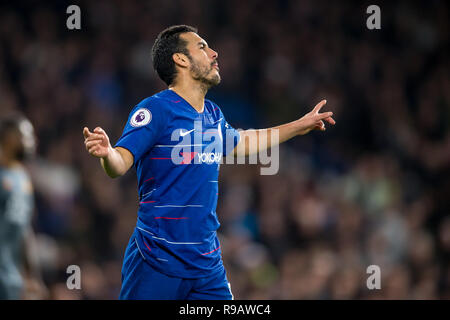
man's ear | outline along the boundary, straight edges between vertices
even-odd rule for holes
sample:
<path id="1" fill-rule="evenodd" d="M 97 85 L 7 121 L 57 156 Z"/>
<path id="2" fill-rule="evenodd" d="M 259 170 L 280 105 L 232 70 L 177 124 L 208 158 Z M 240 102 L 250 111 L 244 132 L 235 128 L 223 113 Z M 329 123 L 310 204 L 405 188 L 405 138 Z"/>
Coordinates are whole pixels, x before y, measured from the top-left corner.
<path id="1" fill-rule="evenodd" d="M 188 67 L 189 63 L 186 55 L 185 55 L 181 53 L 174 53 L 172 57 L 176 65 L 180 66 L 181 67 Z"/>

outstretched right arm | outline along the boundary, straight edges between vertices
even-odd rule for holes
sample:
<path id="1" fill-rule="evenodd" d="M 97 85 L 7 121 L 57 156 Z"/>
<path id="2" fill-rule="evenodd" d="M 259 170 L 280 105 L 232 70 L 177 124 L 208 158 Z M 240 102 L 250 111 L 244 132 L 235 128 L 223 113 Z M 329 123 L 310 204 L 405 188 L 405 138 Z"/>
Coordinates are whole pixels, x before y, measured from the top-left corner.
<path id="1" fill-rule="evenodd" d="M 115 178 L 124 174 L 130 169 L 134 162 L 133 154 L 125 148 L 119 147 L 113 148 L 110 143 L 109 138 L 103 128 L 97 127 L 91 133 L 86 126 L 83 130 L 83 134 L 85 139 L 84 143 L 87 151 L 94 157 L 100 158 L 100 162 L 104 170 L 110 178 Z"/>

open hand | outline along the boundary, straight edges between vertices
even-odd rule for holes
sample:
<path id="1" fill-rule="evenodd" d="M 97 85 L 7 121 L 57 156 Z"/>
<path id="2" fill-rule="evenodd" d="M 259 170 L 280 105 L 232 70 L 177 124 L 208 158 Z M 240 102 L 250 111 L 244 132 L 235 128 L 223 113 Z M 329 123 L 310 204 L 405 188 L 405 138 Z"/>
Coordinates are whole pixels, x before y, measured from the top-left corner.
<path id="1" fill-rule="evenodd" d="M 332 117 L 333 113 L 329 112 L 319 113 L 320 109 L 326 104 L 326 100 L 322 100 L 315 106 L 313 110 L 308 113 L 298 120 L 299 128 L 298 134 L 301 135 L 307 134 L 310 131 L 315 129 L 319 130 L 324 131 L 326 130 L 324 120 L 333 126 L 336 122 Z"/>

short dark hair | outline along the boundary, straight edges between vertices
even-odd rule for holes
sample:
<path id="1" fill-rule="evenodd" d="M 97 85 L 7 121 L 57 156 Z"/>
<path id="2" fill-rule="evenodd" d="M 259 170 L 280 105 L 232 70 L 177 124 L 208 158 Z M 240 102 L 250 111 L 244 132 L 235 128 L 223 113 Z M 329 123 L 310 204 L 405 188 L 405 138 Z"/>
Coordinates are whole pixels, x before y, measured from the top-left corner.
<path id="1" fill-rule="evenodd" d="M 16 160 L 22 161 L 31 156 L 34 155 L 36 146 L 36 137 L 34 133 L 33 127 L 30 121 L 20 112 L 16 111 L 13 111 L 0 116 L 0 147 L 3 148 L 8 141 L 12 135 L 15 137 L 21 137 L 21 143 L 20 150 L 16 150 L 15 159 Z M 24 126 L 24 122 L 27 122 L 32 130 L 30 132 L 28 128 L 27 129 L 28 125 Z"/>
<path id="2" fill-rule="evenodd" d="M 186 47 L 187 42 L 180 37 L 180 34 L 190 32 L 197 33 L 197 28 L 186 25 L 175 25 L 167 28 L 160 32 L 152 48 L 152 54 L 153 66 L 159 76 L 168 86 L 172 84 L 176 75 L 176 71 L 175 64 L 172 58 L 174 53 L 182 53 L 190 57 L 189 53 Z"/>

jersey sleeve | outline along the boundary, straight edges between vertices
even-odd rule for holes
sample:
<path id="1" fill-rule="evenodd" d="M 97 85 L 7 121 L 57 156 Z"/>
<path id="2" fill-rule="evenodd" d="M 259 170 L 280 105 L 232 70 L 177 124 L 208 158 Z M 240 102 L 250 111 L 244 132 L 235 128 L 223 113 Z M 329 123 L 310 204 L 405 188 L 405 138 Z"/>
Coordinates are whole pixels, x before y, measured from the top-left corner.
<path id="1" fill-rule="evenodd" d="M 220 121 L 220 125 L 223 141 L 223 150 L 224 156 L 225 156 L 234 150 L 235 146 L 236 147 L 240 140 L 240 135 L 239 131 L 232 127 L 226 120 L 224 115 L 220 109 L 219 107 L 220 114 L 219 119 L 221 119 Z"/>
<path id="2" fill-rule="evenodd" d="M 121 147 L 127 149 L 133 154 L 134 160 L 134 164 L 141 159 L 143 155 L 150 151 L 162 134 L 166 125 L 166 115 L 161 105 L 153 101 L 144 100 L 132 109 L 129 116 L 121 136 L 115 145 L 115 147 Z"/>

